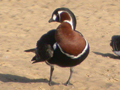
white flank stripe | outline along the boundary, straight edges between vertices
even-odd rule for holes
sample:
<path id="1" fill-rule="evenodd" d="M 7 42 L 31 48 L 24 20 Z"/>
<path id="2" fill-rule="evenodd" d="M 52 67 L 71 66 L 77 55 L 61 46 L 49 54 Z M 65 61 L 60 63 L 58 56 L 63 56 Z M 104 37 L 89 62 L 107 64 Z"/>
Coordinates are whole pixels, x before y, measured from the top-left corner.
<path id="1" fill-rule="evenodd" d="M 120 56 L 120 51 L 113 51 L 116 55 Z"/>
<path id="2" fill-rule="evenodd" d="M 55 42 L 53 45 L 53 46 L 54 51 L 57 47 L 57 44 Z"/>

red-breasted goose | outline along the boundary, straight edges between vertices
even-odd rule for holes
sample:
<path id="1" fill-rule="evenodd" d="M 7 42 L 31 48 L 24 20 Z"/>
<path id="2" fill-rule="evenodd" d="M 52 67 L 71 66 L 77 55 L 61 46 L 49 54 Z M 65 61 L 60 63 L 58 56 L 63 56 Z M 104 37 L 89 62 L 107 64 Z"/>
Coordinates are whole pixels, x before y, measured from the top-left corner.
<path id="1" fill-rule="evenodd" d="M 54 22 L 54 21 L 62 23 L 56 28 L 58 29 L 50 31 L 48 33 L 44 35 L 39 39 L 37 43 L 36 54 L 32 59 L 33 63 L 45 61 L 47 64 L 51 66 L 50 76 L 49 85 L 51 85 L 52 78 L 52 74 L 54 69 L 54 65 L 57 65 L 63 67 L 70 67 L 70 74 L 69 78 L 66 83 L 66 85 L 70 83 L 69 82 L 71 78 L 73 70 L 71 69 L 75 66 L 78 65 L 88 56 L 89 52 L 89 45 L 87 41 L 80 32 L 76 31 L 75 32 L 76 24 L 76 19 L 73 13 L 67 8 L 59 8 L 54 11 L 50 20 L 48 21 L 50 22 Z"/>

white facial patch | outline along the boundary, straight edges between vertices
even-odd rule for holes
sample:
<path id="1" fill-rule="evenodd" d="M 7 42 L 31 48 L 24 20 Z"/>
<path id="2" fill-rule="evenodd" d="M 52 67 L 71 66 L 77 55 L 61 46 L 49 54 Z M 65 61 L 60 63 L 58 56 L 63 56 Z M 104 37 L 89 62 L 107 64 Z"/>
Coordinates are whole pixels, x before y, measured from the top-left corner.
<path id="1" fill-rule="evenodd" d="M 63 11 L 58 11 L 59 16 Z"/>
<path id="2" fill-rule="evenodd" d="M 55 19 L 56 21 L 57 17 L 54 13 L 53 18 L 54 21 Z"/>

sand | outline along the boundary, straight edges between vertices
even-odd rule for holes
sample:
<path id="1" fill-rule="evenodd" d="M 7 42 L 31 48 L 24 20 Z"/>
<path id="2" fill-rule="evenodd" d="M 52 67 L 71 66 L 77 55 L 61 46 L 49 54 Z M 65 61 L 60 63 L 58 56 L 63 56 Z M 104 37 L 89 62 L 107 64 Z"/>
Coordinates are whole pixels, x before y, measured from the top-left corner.
<path id="1" fill-rule="evenodd" d="M 0 90 L 120 90 L 120 58 L 113 53 L 110 44 L 111 37 L 114 35 L 120 35 L 120 0 L 0 0 Z M 31 59 L 35 54 L 31 52 L 29 53 L 24 52 L 24 50 L 36 47 L 36 43 L 39 38 L 48 31 L 52 29 L 56 29 L 59 23 L 48 23 L 52 13 L 55 9 L 61 7 L 66 7 L 73 11 L 77 19 L 77 25 L 76 30 L 80 31 L 88 41 L 90 45 L 90 53 L 88 57 L 79 65 L 74 68 L 74 72 L 71 81 L 72 85 L 65 86 L 64 84 L 67 80 L 69 75 L 69 68 L 64 68 L 56 66 L 53 75 L 53 85 L 51 86 L 48 85 L 50 67 L 43 62 L 42 63 L 32 64 Z"/>

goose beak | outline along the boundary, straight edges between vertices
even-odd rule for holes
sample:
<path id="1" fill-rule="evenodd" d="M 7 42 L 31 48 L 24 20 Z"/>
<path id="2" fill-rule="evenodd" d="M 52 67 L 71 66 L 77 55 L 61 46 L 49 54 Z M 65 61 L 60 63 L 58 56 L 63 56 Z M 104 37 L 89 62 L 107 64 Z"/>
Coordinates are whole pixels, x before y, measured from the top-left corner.
<path id="1" fill-rule="evenodd" d="M 49 21 L 48 20 L 49 23 L 54 21 L 53 20 L 51 17 Z"/>

